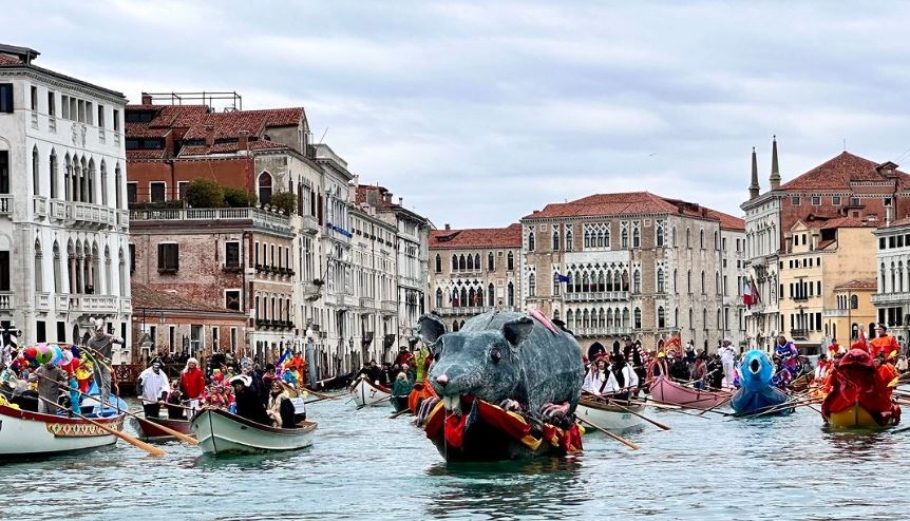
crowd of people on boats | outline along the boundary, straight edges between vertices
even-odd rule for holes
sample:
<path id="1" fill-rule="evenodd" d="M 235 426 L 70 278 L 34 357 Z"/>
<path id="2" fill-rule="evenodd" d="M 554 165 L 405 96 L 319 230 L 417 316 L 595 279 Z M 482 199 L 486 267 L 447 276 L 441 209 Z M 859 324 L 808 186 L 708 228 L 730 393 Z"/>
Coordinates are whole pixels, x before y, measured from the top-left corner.
<path id="1" fill-rule="evenodd" d="M 398 354 L 393 362 L 378 364 L 375 359 L 365 363 L 358 372 L 355 379 L 366 378 L 380 389 L 390 393 L 394 398 L 407 398 L 413 389 L 415 384 L 424 382 L 433 360 L 429 350 L 426 346 L 416 346 L 411 349 L 401 347 Z"/>
<path id="2" fill-rule="evenodd" d="M 585 358 L 585 374 L 582 391 L 592 397 L 608 396 L 614 399 L 624 399 L 646 392 L 650 383 L 663 375 L 674 381 L 699 390 L 735 389 L 741 387 L 742 375 L 738 366 L 745 352 L 738 354 L 731 338 L 724 339 L 713 353 L 697 349 L 690 343 L 683 348 L 676 337 L 656 351 L 646 349 L 626 335 L 621 346 L 616 346 L 610 354 L 598 346 L 590 350 Z M 877 325 L 875 338 L 868 340 L 859 338 L 849 346 L 842 346 L 835 340 L 820 353 L 814 363 L 799 351 L 794 342 L 782 335 L 776 338 L 773 351 L 769 354 L 774 365 L 772 385 L 781 389 L 787 389 L 798 383 L 805 387 L 811 384 L 818 395 L 824 395 L 831 391 L 837 364 L 850 349 L 860 349 L 871 354 L 880 382 L 891 383 L 899 376 L 910 371 L 907 355 L 901 353 L 900 346 L 894 336 L 888 334 L 886 325 Z M 890 395 L 894 385 L 881 385 L 881 392 Z"/>

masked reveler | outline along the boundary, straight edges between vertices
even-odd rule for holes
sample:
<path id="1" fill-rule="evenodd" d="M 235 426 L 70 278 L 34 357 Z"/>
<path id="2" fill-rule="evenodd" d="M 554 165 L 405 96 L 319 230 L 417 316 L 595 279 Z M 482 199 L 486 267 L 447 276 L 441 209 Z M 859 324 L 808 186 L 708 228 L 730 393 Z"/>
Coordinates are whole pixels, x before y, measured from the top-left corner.
<path id="1" fill-rule="evenodd" d="M 774 354 L 780 359 L 781 371 L 787 371 L 789 374 L 789 379 L 795 378 L 799 372 L 800 366 L 797 348 L 782 335 L 779 335 L 777 341 Z"/>

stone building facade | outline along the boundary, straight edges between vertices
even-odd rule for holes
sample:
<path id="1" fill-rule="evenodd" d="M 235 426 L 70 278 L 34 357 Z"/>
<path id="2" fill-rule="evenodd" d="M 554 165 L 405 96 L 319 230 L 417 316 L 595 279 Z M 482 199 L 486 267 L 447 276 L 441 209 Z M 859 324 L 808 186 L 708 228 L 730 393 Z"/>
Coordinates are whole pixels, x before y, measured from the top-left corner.
<path id="1" fill-rule="evenodd" d="M 871 299 L 875 309 L 875 317 L 871 320 L 888 325 L 890 333 L 897 337 L 905 347 L 910 344 L 910 218 L 905 217 L 888 223 L 876 230 L 875 292 Z"/>
<path id="2" fill-rule="evenodd" d="M 564 320 L 586 348 L 599 344 L 610 349 L 625 335 L 638 339 L 649 349 L 659 348 L 672 335 L 679 332 L 682 342 L 692 342 L 699 348 L 714 349 L 724 335 L 723 327 L 725 303 L 722 292 L 722 273 L 724 262 L 735 264 L 735 252 L 721 249 L 723 233 L 730 239 L 743 238 L 744 225 L 740 219 L 684 201 L 660 197 L 646 192 L 613 194 L 600 194 L 565 203 L 552 204 L 521 219 L 523 256 L 521 282 L 526 307 Z M 731 299 L 727 307 L 738 307 Z"/>
<path id="3" fill-rule="evenodd" d="M 429 252 L 431 261 L 430 288 L 430 310 L 441 316 L 450 331 L 457 331 L 467 319 L 490 310 L 514 311 L 524 309 L 520 276 L 521 270 L 521 225 L 516 223 L 505 228 L 475 229 L 451 229 L 447 224 L 444 229 L 434 230 L 430 233 Z"/>
<path id="4" fill-rule="evenodd" d="M 128 338 L 132 310 L 127 265 L 129 221 L 125 195 L 126 185 L 123 115 L 126 102 L 123 94 L 34 65 L 39 53 L 29 48 L 0 45 L 0 324 L 20 329 L 19 342 L 77 342 L 85 338 L 92 318 L 105 318 L 110 332 Z M 129 344 L 114 354 L 114 363 L 129 362 Z"/>
<path id="5" fill-rule="evenodd" d="M 890 220 L 906 217 L 910 211 L 910 176 L 898 170 L 898 165 L 888 162 L 879 164 L 846 151 L 782 185 L 776 139 L 772 145 L 770 190 L 762 194 L 759 181 L 756 157 L 753 149 L 751 182 L 749 188 L 749 199 L 740 206 L 745 213 L 746 229 L 746 258 L 747 276 L 754 280 L 761 302 L 746 311 L 746 325 L 750 343 L 768 349 L 772 347 L 772 338 L 779 334 L 789 335 L 787 318 L 781 314 L 780 278 L 779 269 L 781 252 L 787 251 L 787 242 L 794 227 L 801 223 L 810 228 L 821 228 L 826 222 L 847 217 L 865 222 L 871 228 Z M 835 285 L 828 284 L 826 289 L 828 298 Z"/>

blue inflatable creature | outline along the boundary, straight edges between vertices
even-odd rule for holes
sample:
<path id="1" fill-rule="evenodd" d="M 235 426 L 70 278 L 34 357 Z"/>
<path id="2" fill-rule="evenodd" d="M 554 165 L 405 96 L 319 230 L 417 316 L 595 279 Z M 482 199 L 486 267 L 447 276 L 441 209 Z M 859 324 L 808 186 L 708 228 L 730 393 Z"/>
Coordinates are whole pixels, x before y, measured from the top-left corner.
<path id="1" fill-rule="evenodd" d="M 740 367 L 741 381 L 742 385 L 731 400 L 731 406 L 738 415 L 748 415 L 761 412 L 784 403 L 789 399 L 788 395 L 771 385 L 774 374 L 774 364 L 765 352 L 753 349 L 744 354 Z M 781 413 L 790 412 L 788 407 L 778 412 Z"/>

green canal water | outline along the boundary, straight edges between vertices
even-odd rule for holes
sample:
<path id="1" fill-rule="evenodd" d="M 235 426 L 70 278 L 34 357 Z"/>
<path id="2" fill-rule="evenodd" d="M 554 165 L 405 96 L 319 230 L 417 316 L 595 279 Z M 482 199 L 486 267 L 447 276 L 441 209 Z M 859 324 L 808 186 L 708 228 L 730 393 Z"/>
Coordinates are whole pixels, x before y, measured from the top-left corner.
<path id="1" fill-rule="evenodd" d="M 437 519 L 750 520 L 910 519 L 910 502 L 901 487 L 909 470 L 910 433 L 871 432 L 851 433 L 825 432 L 817 412 L 804 408 L 789 416 L 748 420 L 725 418 L 708 413 L 709 420 L 667 411 L 648 413 L 673 429 L 665 432 L 652 427 L 625 436 L 643 446 L 636 452 L 600 434 L 586 435 L 584 454 L 562 460 L 546 459 L 526 462 L 483 465 L 446 465 L 423 433 L 412 426 L 409 418 L 388 419 L 391 408 L 355 409 L 354 405 L 341 400 L 311 404 L 309 418 L 320 423 L 315 446 L 296 453 L 216 459 L 201 455 L 198 449 L 174 443 L 164 444 L 167 455 L 157 460 L 122 442 L 111 448 L 71 457 L 0 466 L 0 519 L 168 520 L 358 519 L 387 520 Z"/>

